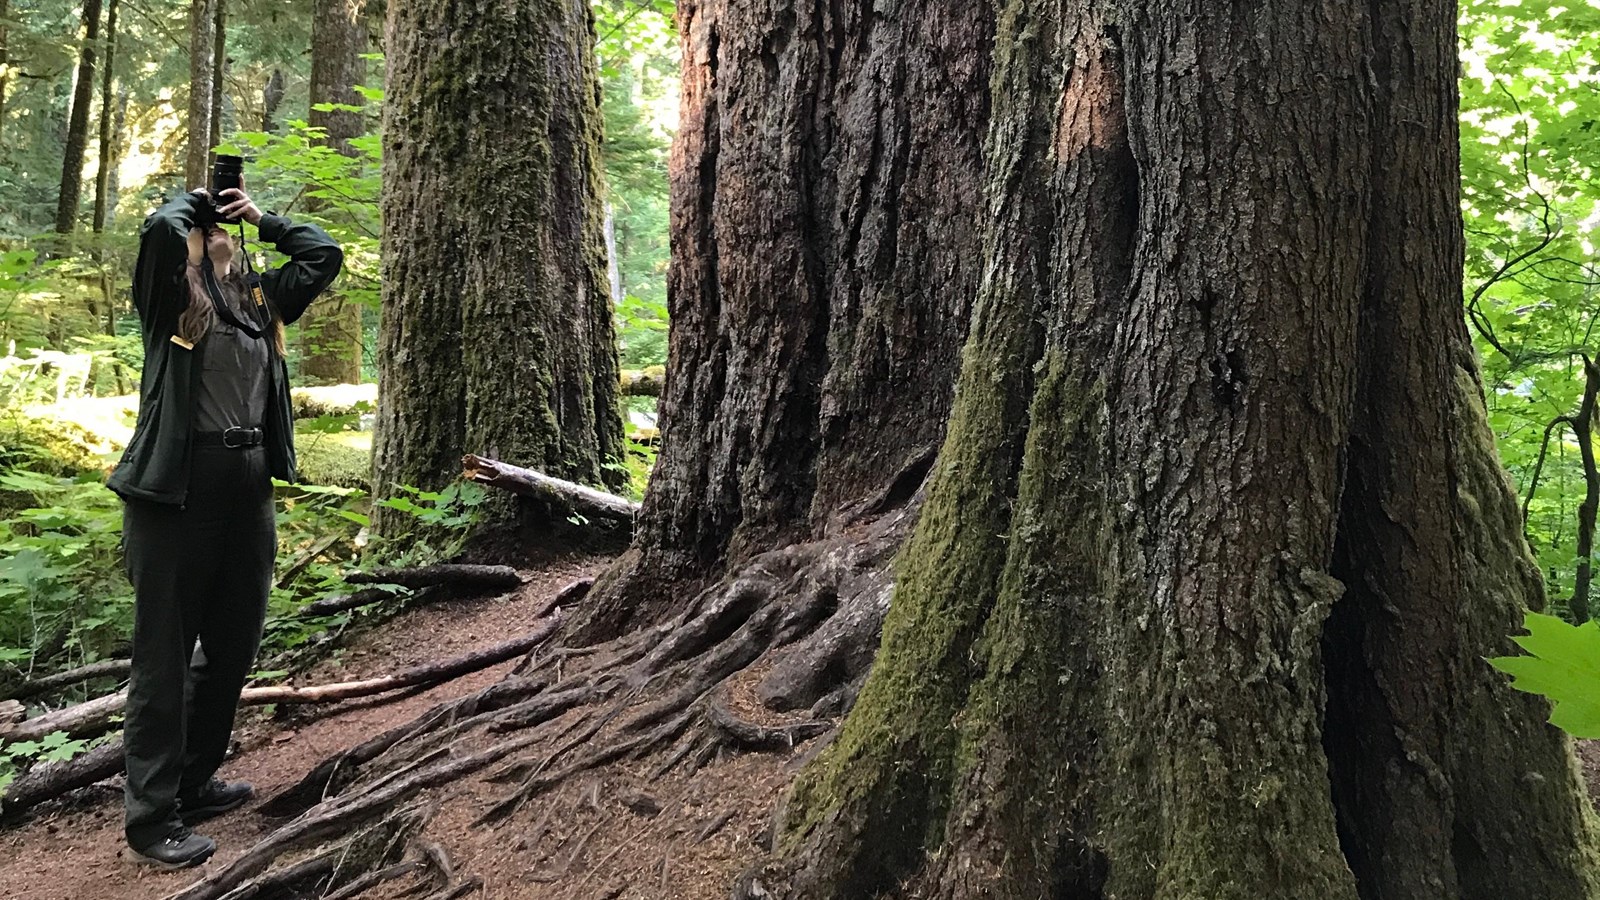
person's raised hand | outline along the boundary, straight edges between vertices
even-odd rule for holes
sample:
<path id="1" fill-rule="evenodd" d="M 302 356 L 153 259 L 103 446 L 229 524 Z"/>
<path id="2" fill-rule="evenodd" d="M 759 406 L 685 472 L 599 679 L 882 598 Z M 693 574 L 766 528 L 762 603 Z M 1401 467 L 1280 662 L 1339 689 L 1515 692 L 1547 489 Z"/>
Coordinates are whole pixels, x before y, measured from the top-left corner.
<path id="1" fill-rule="evenodd" d="M 252 225 L 258 226 L 263 214 L 250 197 L 243 190 L 241 178 L 241 188 L 229 188 L 220 192 L 218 200 L 220 205 L 219 212 L 222 217 L 228 219 L 240 218 Z"/>

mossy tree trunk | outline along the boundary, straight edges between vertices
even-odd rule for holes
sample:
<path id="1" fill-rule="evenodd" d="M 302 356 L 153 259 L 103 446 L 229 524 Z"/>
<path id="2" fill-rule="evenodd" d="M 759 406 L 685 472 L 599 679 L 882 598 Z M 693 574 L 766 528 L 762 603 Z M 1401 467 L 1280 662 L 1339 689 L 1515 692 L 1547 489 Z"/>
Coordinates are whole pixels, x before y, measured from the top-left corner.
<path id="1" fill-rule="evenodd" d="M 348 158 L 357 155 L 349 142 L 365 131 L 362 114 L 348 110 L 323 111 L 314 108 L 322 104 L 359 105 L 361 99 L 355 89 L 365 78 L 365 54 L 370 33 L 364 16 L 365 0 L 316 0 L 312 12 L 312 68 L 310 86 L 310 125 L 325 129 L 326 145 Z M 309 382 L 325 384 L 358 383 L 361 379 L 362 341 L 362 307 L 339 294 L 331 294 L 314 303 L 299 322 L 300 359 L 299 374 Z M 322 207 L 314 197 L 307 205 L 314 212 Z"/>
<path id="2" fill-rule="evenodd" d="M 380 404 L 375 444 L 374 485 L 384 496 L 401 483 L 434 489 L 460 476 L 462 455 L 472 451 L 583 483 L 613 482 L 615 473 L 604 467 L 622 453 L 617 352 L 605 274 L 599 112 L 591 14 L 584 0 L 395 0 L 388 4 L 385 124 L 383 321 L 380 336 Z"/>
<path id="3" fill-rule="evenodd" d="M 59 187 L 55 231 L 67 235 L 75 230 L 82 192 L 82 175 L 89 132 L 89 115 L 95 87 L 94 76 L 102 8 L 102 0 L 85 0 L 82 9 L 82 39 L 65 143 L 61 180 Z"/>
<path id="4" fill-rule="evenodd" d="M 585 633 L 597 638 L 660 618 L 686 591 L 663 584 L 709 579 L 762 551 L 835 531 L 837 513 L 895 485 L 915 489 L 942 437 L 979 271 L 975 253 L 993 18 L 988 2 L 798 3 L 791 0 L 683 0 L 677 8 L 684 72 L 680 127 L 671 158 L 672 260 L 669 274 L 670 352 L 661 410 L 663 442 L 642 509 L 634 547 L 585 604 Z"/>
<path id="5" fill-rule="evenodd" d="M 1382 900 L 1599 897 L 1592 818 L 1563 737 L 1545 724 L 1542 704 L 1511 692 L 1481 659 L 1505 651 L 1522 608 L 1543 603 L 1508 484 L 1495 456 L 1461 311 L 1454 5 L 1315 6 L 1007 0 L 996 42 L 995 108 L 988 146 L 985 276 L 947 438 L 921 517 L 897 567 L 898 581 L 877 662 L 838 739 L 802 774 L 786 804 L 775 859 L 746 879 L 790 899 L 851 897 Z"/>

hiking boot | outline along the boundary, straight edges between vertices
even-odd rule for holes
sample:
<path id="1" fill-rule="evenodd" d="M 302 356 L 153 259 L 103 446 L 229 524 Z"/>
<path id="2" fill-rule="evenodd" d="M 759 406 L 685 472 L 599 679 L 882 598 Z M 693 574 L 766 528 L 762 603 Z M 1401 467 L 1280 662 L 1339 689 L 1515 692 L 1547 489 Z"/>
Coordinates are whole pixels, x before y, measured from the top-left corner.
<path id="1" fill-rule="evenodd" d="M 142 848 L 133 848 L 134 860 L 142 864 L 172 870 L 187 868 L 199 865 L 211 857 L 217 848 L 215 842 L 209 838 L 195 834 L 186 827 L 172 829 L 168 835 L 152 844 Z"/>
<path id="2" fill-rule="evenodd" d="M 191 826 L 239 807 L 254 796 L 253 786 L 246 782 L 224 782 L 217 778 L 213 778 L 192 794 L 182 794 L 178 799 L 179 815 L 185 825 Z"/>

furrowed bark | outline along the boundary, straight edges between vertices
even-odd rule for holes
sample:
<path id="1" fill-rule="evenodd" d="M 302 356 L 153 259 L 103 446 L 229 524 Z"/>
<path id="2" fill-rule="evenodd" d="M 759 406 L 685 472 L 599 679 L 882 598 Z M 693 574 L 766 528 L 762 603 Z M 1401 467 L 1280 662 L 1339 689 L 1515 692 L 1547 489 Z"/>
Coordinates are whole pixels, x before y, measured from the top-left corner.
<path id="1" fill-rule="evenodd" d="M 634 551 L 601 583 L 577 630 L 580 640 L 597 639 L 672 616 L 682 580 L 702 584 L 768 549 L 836 532 L 835 511 L 887 485 L 943 434 L 978 275 L 975 254 L 981 133 L 988 116 L 989 4 L 926 3 L 888 8 L 854 0 L 818 6 L 785 0 L 695 0 L 678 5 L 684 74 L 680 123 L 671 161 L 673 257 L 669 278 L 670 355 L 661 404 L 663 444 L 643 505 Z"/>
<path id="2" fill-rule="evenodd" d="M 1597 892 L 1593 825 L 1564 744 L 1536 700 L 1515 697 L 1481 659 L 1502 652 L 1523 606 L 1541 604 L 1516 505 L 1492 451 L 1461 310 L 1453 10 L 1412 5 L 1320 11 L 1285 2 L 1252 7 L 1009 2 L 1000 18 L 989 156 L 984 285 L 947 440 L 920 521 L 897 566 L 898 582 L 877 663 L 839 736 L 797 780 L 782 817 L 776 857 L 742 878 L 736 896 L 1010 898 L 1483 898 L 1514 895 L 1590 898 Z M 1021 453 L 1013 470 L 999 469 L 1003 438 Z M 1027 413 L 1005 414 L 1012 396 L 1028 398 Z M 1044 329 L 1039 345 L 1018 341 L 1031 327 Z M 993 442 L 967 456 L 973 433 Z"/>

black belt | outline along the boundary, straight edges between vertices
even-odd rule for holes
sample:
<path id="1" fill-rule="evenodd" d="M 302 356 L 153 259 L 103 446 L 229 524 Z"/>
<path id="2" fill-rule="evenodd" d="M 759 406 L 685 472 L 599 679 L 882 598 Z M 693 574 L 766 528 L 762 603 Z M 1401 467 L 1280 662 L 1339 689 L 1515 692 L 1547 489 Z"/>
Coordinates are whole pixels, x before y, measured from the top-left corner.
<path id="1" fill-rule="evenodd" d="M 194 441 L 197 446 L 212 447 L 224 447 L 234 449 L 250 448 L 261 445 L 264 440 L 264 429 L 257 427 L 251 428 L 231 427 L 223 431 L 211 432 L 194 432 Z"/>

